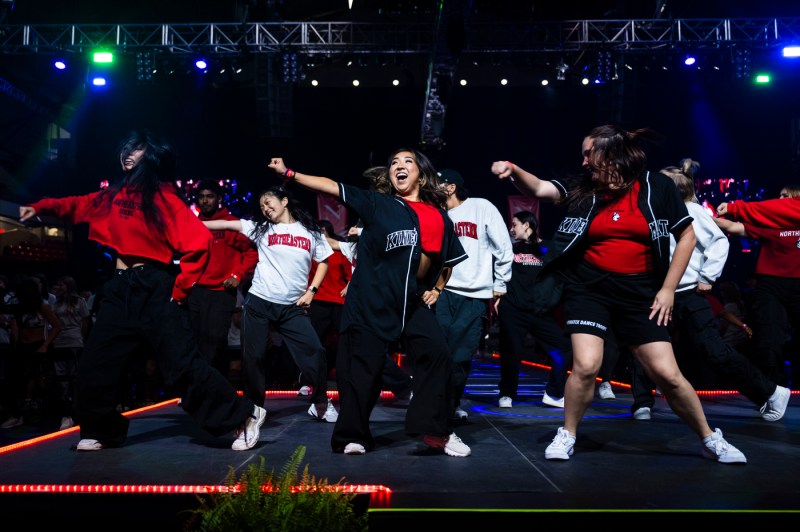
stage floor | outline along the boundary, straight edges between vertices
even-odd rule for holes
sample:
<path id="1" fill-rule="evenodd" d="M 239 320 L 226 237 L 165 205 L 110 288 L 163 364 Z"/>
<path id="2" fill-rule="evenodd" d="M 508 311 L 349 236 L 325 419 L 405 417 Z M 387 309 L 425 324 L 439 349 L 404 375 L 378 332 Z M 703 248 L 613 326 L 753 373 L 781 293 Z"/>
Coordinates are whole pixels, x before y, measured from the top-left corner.
<path id="1" fill-rule="evenodd" d="M 238 474 L 264 458 L 267 469 L 279 471 L 299 445 L 307 446 L 304 463 L 315 478 L 351 484 L 384 486 L 387 491 L 369 501 L 370 530 L 407 529 L 430 521 L 433 511 L 446 512 L 448 523 L 489 524 L 502 512 L 504 525 L 523 518 L 528 525 L 582 518 L 598 519 L 645 518 L 648 528 L 710 516 L 719 524 L 759 523 L 800 513 L 800 411 L 794 394 L 784 419 L 773 423 L 762 421 L 756 408 L 740 395 L 700 396 L 711 426 L 721 428 L 726 438 L 748 456 L 747 465 L 723 465 L 702 458 L 700 441 L 659 396 L 651 421 L 634 421 L 630 414 L 631 395 L 626 387 L 615 386 L 616 400 L 595 400 L 582 423 L 573 458 L 563 463 L 544 460 L 544 451 L 562 422 L 563 410 L 543 405 L 541 401 L 547 370 L 523 366 L 522 395 L 510 410 L 496 407 L 498 374 L 497 359 L 476 359 L 467 391 L 468 420 L 457 425 L 456 434 L 473 449 L 470 458 L 456 458 L 430 452 L 420 439 L 409 439 L 402 430 L 406 407 L 383 399 L 374 411 L 371 424 L 378 443 L 375 451 L 357 457 L 331 453 L 329 442 L 333 425 L 309 418 L 305 398 L 292 395 L 267 398 L 268 417 L 262 429 L 260 441 L 252 451 L 235 452 L 230 449 L 232 437 L 214 438 L 201 431 L 174 401 L 131 415 L 129 438 L 125 447 L 94 452 L 74 452 L 78 429 L 65 430 L 32 445 L 27 441 L 0 449 L 0 510 L 44 511 L 57 522 L 86 523 L 86 519 L 114 515 L 128 513 L 127 525 L 180 530 L 180 511 L 196 507 L 196 496 L 170 494 L 129 497 L 101 494 L 17 493 L 21 486 L 51 486 L 51 492 L 62 486 L 213 486 L 222 485 L 231 468 Z"/>

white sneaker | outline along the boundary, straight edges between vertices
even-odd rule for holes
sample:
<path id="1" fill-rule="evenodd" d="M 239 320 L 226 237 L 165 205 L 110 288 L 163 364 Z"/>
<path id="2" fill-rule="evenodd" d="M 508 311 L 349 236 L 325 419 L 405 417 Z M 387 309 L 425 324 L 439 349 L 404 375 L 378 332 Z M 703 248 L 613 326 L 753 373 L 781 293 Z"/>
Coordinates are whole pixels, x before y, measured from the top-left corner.
<path id="1" fill-rule="evenodd" d="M 365 454 L 366 450 L 364 446 L 358 443 L 349 443 L 344 449 L 344 454 L 349 455 L 356 455 Z"/>
<path id="2" fill-rule="evenodd" d="M 61 422 L 59 429 L 60 430 L 65 430 L 74 426 L 74 421 L 71 417 L 65 416 L 66 417 L 62 417 Z"/>
<path id="3" fill-rule="evenodd" d="M 302 385 L 298 391 L 298 395 L 301 396 L 309 396 L 312 392 L 313 390 L 311 386 L 304 385 L 303 387 Z"/>
<path id="4" fill-rule="evenodd" d="M 465 457 L 471 455 L 471 450 L 458 436 L 453 433 L 447 436 L 432 436 L 428 435 L 424 436 L 423 441 L 426 445 L 434 449 L 442 449 L 446 455 L 457 457 Z"/>
<path id="5" fill-rule="evenodd" d="M 457 407 L 455 410 L 454 414 L 453 419 L 458 420 L 464 420 L 468 418 L 468 412 L 467 412 L 463 409 L 461 407 Z"/>
<path id="6" fill-rule="evenodd" d="M 723 463 L 741 463 L 743 464 L 747 462 L 745 455 L 740 451 L 724 439 L 720 429 L 715 429 L 715 432 L 703 439 L 703 447 L 702 451 L 704 457 L 713 460 Z"/>
<path id="7" fill-rule="evenodd" d="M 94 439 L 81 439 L 77 445 L 76 448 L 77 451 L 94 451 L 101 450 L 105 447 L 98 440 Z"/>
<path id="8" fill-rule="evenodd" d="M 612 390 L 611 383 L 607 381 L 603 381 L 600 385 L 598 389 L 598 394 L 600 398 L 606 400 L 610 400 L 615 399 L 615 395 Z"/>
<path id="9" fill-rule="evenodd" d="M 327 401 L 327 406 L 325 412 L 321 416 L 319 415 L 315 404 L 312 404 L 307 411 L 309 415 L 319 420 L 331 423 L 335 423 L 338 419 L 338 413 L 333 405 L 332 401 L 329 397 Z"/>
<path id="10" fill-rule="evenodd" d="M 543 404 L 559 408 L 564 408 L 564 397 L 559 398 L 561 399 L 556 399 L 548 395 L 545 390 L 542 400 Z"/>
<path id="11" fill-rule="evenodd" d="M 471 450 L 455 433 L 451 433 L 445 445 L 444 450 L 447 455 L 457 457 L 466 457 L 471 455 Z"/>
<path id="12" fill-rule="evenodd" d="M 777 386 L 775 391 L 765 404 L 760 409 L 762 419 L 766 421 L 779 421 L 784 415 L 792 392 L 787 388 L 781 386 Z"/>
<path id="13" fill-rule="evenodd" d="M 569 460 L 570 456 L 573 454 L 576 437 L 567 431 L 563 427 L 559 427 L 558 431 L 551 444 L 545 449 L 545 458 L 549 460 Z"/>
<path id="14" fill-rule="evenodd" d="M 512 398 L 508 396 L 504 396 L 500 398 L 498 402 L 498 406 L 502 408 L 511 408 L 513 403 Z"/>
<path id="15" fill-rule="evenodd" d="M 12 428 L 23 425 L 24 421 L 22 415 L 18 418 L 12 416 L 7 419 L 0 427 L 4 429 Z"/>
<path id="16" fill-rule="evenodd" d="M 265 409 L 255 405 L 253 413 L 248 418 L 243 426 L 237 431 L 235 440 L 232 445 L 232 449 L 238 451 L 252 449 L 256 444 L 260 436 L 260 429 L 266 419 L 267 413 Z"/>
<path id="17" fill-rule="evenodd" d="M 648 407 L 641 407 L 632 413 L 633 419 L 638 420 L 651 420 L 651 409 Z"/>

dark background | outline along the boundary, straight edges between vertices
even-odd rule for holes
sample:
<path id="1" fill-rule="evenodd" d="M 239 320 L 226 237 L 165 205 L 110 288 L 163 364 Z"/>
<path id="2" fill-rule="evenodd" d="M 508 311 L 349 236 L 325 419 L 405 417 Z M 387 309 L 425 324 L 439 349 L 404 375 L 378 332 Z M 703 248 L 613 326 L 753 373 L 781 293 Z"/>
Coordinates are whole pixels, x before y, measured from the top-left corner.
<path id="1" fill-rule="evenodd" d="M 49 64 L 53 57 L 0 55 L 0 76 L 39 101 L 49 102 L 51 113 L 69 113 L 70 148 L 53 161 L 41 160 L 42 144 L 49 118 L 0 92 L 0 197 L 19 203 L 47 196 L 83 194 L 96 189 L 100 181 L 118 176 L 117 143 L 133 127 L 151 127 L 177 144 L 182 179 L 236 179 L 242 190 L 258 190 L 277 181 L 265 164 L 270 157 L 281 156 L 296 170 L 362 184 L 361 172 L 368 166 L 383 163 L 389 151 L 399 146 L 418 147 L 425 99 L 425 60 L 404 67 L 407 83 L 400 87 L 379 86 L 311 88 L 307 81 L 291 84 L 291 136 L 269 136 L 256 117 L 256 88 L 251 81 L 208 81 L 186 76 L 169 81 L 143 84 L 133 79 L 99 92 L 86 87 L 80 77 L 57 79 Z M 629 129 L 649 126 L 664 135 L 663 143 L 650 147 L 651 168 L 655 170 L 689 156 L 701 163 L 700 179 L 733 178 L 767 197 L 774 197 L 784 183 L 800 181 L 800 61 L 780 61 L 775 50 L 754 55 L 754 62 L 772 66 L 774 82 L 768 86 L 755 86 L 748 80 L 734 79 L 729 64 L 719 72 L 659 68 L 662 58 L 652 54 L 631 58 L 632 70 L 622 69 L 620 80 L 605 84 L 584 86 L 571 82 L 543 87 L 533 83 L 502 86 L 485 80 L 502 67 L 460 64 L 458 73 L 484 76 L 483 81 L 448 91 L 443 148 L 425 150 L 438 168 L 455 167 L 465 176 L 473 195 L 491 199 L 505 215 L 506 195 L 518 193 L 509 182 L 499 182 L 488 172 L 492 161 L 505 158 L 545 178 L 579 171 L 581 138 L 594 126 L 613 122 Z M 121 23 L 344 20 L 431 20 L 437 2 L 355 1 L 350 11 L 346 0 L 248 1 L 54 1 L 18 0 L 4 17 L 7 24 L 44 23 Z M 654 17 L 692 18 L 793 17 L 800 15 L 800 2 L 521 1 L 517 2 L 463 2 L 470 19 L 505 21 Z M 303 190 L 296 191 L 301 199 L 313 201 Z"/>

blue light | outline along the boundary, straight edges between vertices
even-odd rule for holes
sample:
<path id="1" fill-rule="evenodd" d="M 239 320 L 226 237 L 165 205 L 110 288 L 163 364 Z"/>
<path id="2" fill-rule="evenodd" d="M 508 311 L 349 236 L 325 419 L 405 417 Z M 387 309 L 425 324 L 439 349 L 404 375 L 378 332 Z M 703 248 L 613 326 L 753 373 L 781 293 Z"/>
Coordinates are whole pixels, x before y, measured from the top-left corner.
<path id="1" fill-rule="evenodd" d="M 66 68 L 66 64 L 64 61 L 60 60 L 56 60 L 54 63 L 54 67 L 59 70 L 63 70 Z"/>
<path id="2" fill-rule="evenodd" d="M 92 80 L 92 84 L 95 86 L 104 86 L 107 84 L 107 80 L 105 78 L 101 77 L 94 77 Z"/>
<path id="3" fill-rule="evenodd" d="M 684 61 L 684 63 L 686 66 L 690 66 L 695 64 L 696 60 L 695 56 L 687 55 Z"/>
<path id="4" fill-rule="evenodd" d="M 208 66 L 207 62 L 203 59 L 200 59 L 196 60 L 195 65 L 198 69 L 203 70 L 207 68 Z"/>
<path id="5" fill-rule="evenodd" d="M 789 58 L 793 58 L 800 57 L 800 46 L 787 46 L 783 48 L 783 56 Z"/>

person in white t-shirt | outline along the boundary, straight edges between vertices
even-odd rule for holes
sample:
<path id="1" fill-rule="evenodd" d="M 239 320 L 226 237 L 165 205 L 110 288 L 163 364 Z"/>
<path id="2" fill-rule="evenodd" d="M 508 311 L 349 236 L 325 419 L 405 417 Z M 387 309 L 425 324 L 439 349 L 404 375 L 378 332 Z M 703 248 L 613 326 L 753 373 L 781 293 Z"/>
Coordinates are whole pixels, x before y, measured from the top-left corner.
<path id="1" fill-rule="evenodd" d="M 316 220 L 297 203 L 286 189 L 280 186 L 272 186 L 259 195 L 259 210 L 252 220 L 215 220 L 202 222 L 211 230 L 232 230 L 241 232 L 257 245 L 259 256 L 252 283 L 243 306 L 242 329 L 242 375 L 246 396 L 259 406 L 264 404 L 266 388 L 266 359 L 269 325 L 276 328 L 306 381 L 312 383 L 311 404 L 308 410 L 309 415 L 322 421 L 335 422 L 339 415 L 327 395 L 327 375 L 326 352 L 308 317 L 308 308 L 328 269 L 327 259 L 333 251 L 321 232 Z M 316 273 L 309 284 L 309 275 L 313 259 L 318 263 Z"/>

